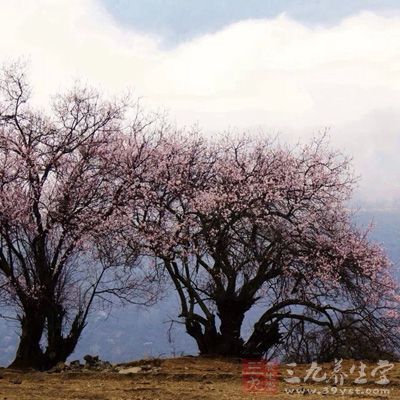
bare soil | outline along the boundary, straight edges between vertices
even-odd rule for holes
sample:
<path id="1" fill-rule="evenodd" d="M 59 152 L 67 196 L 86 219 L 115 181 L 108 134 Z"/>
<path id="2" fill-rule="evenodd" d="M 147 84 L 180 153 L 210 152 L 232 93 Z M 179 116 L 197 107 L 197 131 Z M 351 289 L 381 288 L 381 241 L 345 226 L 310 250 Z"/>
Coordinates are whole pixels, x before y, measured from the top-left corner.
<path id="1" fill-rule="evenodd" d="M 44 373 L 32 371 L 15 371 L 7 369 L 0 369 L 0 400 L 56 400 L 61 399 L 98 400 L 166 400 L 251 399 L 329 399 L 400 399 L 400 363 L 388 373 L 390 384 L 384 387 L 391 393 L 373 393 L 373 389 L 380 390 L 382 386 L 371 383 L 360 385 L 346 382 L 343 386 L 330 384 L 328 394 L 321 394 L 328 384 L 302 384 L 290 385 L 284 382 L 287 367 L 283 365 L 279 367 L 277 390 L 275 394 L 245 392 L 242 381 L 242 364 L 237 360 L 227 360 L 204 358 L 184 357 L 174 359 L 137 361 L 124 365 L 128 367 L 152 365 L 154 368 L 126 375 L 107 372 L 76 372 L 70 371 L 59 373 Z M 333 392 L 342 388 L 361 389 L 363 393 L 342 394 Z M 298 390 L 304 388 L 314 390 L 316 394 L 287 393 L 287 388 Z M 295 368 L 296 375 L 304 377 L 310 365 L 302 365 Z M 353 363 L 347 360 L 343 365 L 348 371 Z M 357 370 L 352 376 L 348 375 L 347 379 L 358 376 Z M 332 365 L 325 365 L 326 369 L 333 370 Z M 370 364 L 368 368 L 373 369 L 376 365 Z M 367 388 L 371 393 L 366 394 Z"/>

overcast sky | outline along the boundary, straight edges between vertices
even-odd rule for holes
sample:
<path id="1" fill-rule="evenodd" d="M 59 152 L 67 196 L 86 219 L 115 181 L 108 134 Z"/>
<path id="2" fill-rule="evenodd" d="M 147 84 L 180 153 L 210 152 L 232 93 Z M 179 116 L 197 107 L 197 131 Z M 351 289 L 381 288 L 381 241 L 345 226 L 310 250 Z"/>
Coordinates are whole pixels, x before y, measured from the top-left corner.
<path id="1" fill-rule="evenodd" d="M 304 139 L 328 127 L 334 144 L 354 156 L 354 165 L 363 177 L 359 194 L 370 201 L 400 198 L 400 1 L 340 0 L 126 0 L 110 0 L 0 0 L 0 63 L 23 56 L 28 59 L 36 100 L 40 103 L 49 95 L 68 86 L 77 78 L 100 87 L 106 92 L 117 93 L 128 88 L 141 97 L 147 107 L 168 109 L 172 119 L 180 125 L 198 123 L 208 134 L 228 129 L 279 133 L 288 140 Z"/>

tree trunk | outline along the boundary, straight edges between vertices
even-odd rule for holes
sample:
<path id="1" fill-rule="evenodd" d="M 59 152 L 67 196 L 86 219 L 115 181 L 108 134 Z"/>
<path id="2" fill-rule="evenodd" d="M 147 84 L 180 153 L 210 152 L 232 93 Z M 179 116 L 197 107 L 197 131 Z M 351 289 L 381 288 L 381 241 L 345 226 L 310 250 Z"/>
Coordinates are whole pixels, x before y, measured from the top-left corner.
<path id="1" fill-rule="evenodd" d="M 219 334 L 216 329 L 214 320 L 208 321 L 208 325 L 204 326 L 204 323 L 200 323 L 195 319 L 188 315 L 185 320 L 185 324 L 187 333 L 195 339 L 199 350 L 200 354 L 213 354 L 215 345 L 218 341 Z"/>
<path id="2" fill-rule="evenodd" d="M 259 322 L 254 325 L 254 330 L 252 334 L 246 343 L 244 347 L 244 355 L 249 358 L 255 357 L 256 358 L 260 357 L 266 354 L 271 348 L 279 343 L 281 337 L 279 329 L 279 322 L 273 322 L 269 324 L 263 324 Z"/>
<path id="3" fill-rule="evenodd" d="M 30 311 L 21 318 L 21 333 L 20 340 L 15 359 L 9 367 L 12 368 L 23 369 L 32 368 L 38 370 L 48 370 L 54 367 L 60 362 L 65 362 L 74 350 L 84 326 L 82 321 L 81 314 L 77 315 L 74 321 L 67 337 L 64 337 L 62 333 L 62 325 L 65 314 L 58 309 L 52 312 L 48 310 L 46 314 L 43 310 L 45 307 L 40 307 L 41 312 L 37 311 Z M 41 348 L 40 342 L 47 327 L 47 346 L 45 351 Z"/>
<path id="4" fill-rule="evenodd" d="M 204 327 L 204 322 L 200 323 L 199 321 L 188 318 L 186 318 L 186 327 L 187 333 L 193 337 L 196 341 L 201 355 L 209 355 L 227 357 L 252 358 L 261 358 L 274 346 L 279 343 L 280 337 L 278 322 L 268 324 L 256 323 L 252 334 L 246 343 L 241 337 L 241 329 L 247 307 L 234 302 L 226 302 L 218 304 L 218 315 L 221 322 L 219 332 L 216 328 L 214 321 L 208 321 L 208 325 Z"/>
<path id="5" fill-rule="evenodd" d="M 244 317 L 244 313 L 237 312 L 234 308 L 227 308 L 223 310 L 220 309 L 219 315 L 221 323 L 219 332 L 217 331 L 214 320 L 210 322 L 206 327 L 197 321 L 194 321 L 189 318 L 186 319 L 186 327 L 187 333 L 193 337 L 196 341 L 201 355 L 207 355 L 229 357 L 239 357 L 243 354 L 244 348 L 244 342 L 240 335 L 241 331 L 241 327 Z"/>
<path id="6" fill-rule="evenodd" d="M 44 355 L 40 345 L 40 343 L 45 327 L 45 317 L 37 313 L 29 313 L 21 318 L 21 334 L 16 356 L 9 368 L 16 368 L 20 369 L 31 368 L 42 370 L 44 369 Z"/>
<path id="7" fill-rule="evenodd" d="M 82 321 L 82 313 L 77 314 L 72 324 L 71 328 L 67 337 L 63 337 L 63 324 L 65 316 L 65 312 L 61 306 L 53 306 L 47 314 L 47 327 L 48 343 L 45 354 L 46 369 L 50 369 L 57 365 L 60 362 L 65 362 L 74 350 L 84 327 L 84 321 Z"/>

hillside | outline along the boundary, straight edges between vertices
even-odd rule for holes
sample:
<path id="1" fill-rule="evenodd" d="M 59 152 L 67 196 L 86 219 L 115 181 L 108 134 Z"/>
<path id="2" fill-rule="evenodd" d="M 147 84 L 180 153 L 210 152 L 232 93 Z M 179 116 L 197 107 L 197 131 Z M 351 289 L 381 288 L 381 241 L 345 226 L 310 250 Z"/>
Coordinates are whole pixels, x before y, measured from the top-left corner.
<path id="1" fill-rule="evenodd" d="M 135 372 L 123 375 L 119 373 L 89 372 L 42 373 L 36 372 L 19 373 L 14 371 L 0 370 L 0 398 L 10 400 L 30 400 L 34 399 L 47 400 L 79 399 L 92 400 L 148 400 L 152 399 L 174 400 L 178 398 L 182 400 L 189 399 L 194 400 L 271 398 L 271 395 L 260 393 L 256 394 L 248 392 L 250 386 L 242 386 L 242 367 L 239 362 L 214 359 L 185 357 L 175 359 L 153 360 L 157 368 L 136 372 L 137 366 L 152 364 L 149 360 L 129 364 L 128 366 L 136 366 Z M 325 383 L 288 384 L 283 380 L 288 378 L 286 370 L 287 366 L 279 366 L 276 380 L 271 381 L 274 385 L 274 399 L 281 400 L 289 398 L 295 400 L 303 399 L 306 393 L 309 399 L 344 398 L 354 397 L 348 394 L 358 389 L 360 394 L 355 397 L 360 400 L 367 399 L 400 399 L 400 365 L 398 365 L 387 374 L 390 383 L 384 387 L 386 392 L 382 391 L 383 386 L 376 385 L 370 380 L 365 384 L 357 385 L 351 382 L 358 376 L 356 371 L 353 375 L 348 372 L 354 363 L 348 360 L 343 366 L 343 370 L 347 373 L 343 385 L 337 384 L 333 381 Z M 310 365 L 296 367 L 296 374 L 304 379 Z M 320 365 L 328 374 L 333 371 L 333 365 Z M 320 394 L 329 390 L 330 396 Z M 343 397 L 340 391 L 348 393 Z"/>
<path id="2" fill-rule="evenodd" d="M 61 373 L 50 374 L 42 373 L 20 373 L 9 371 L 2 372 L 0 382 L 0 398 L 6 398 L 10 400 L 30 400 L 34 399 L 53 400 L 55 395 L 57 399 L 117 400 L 128 399 L 175 399 L 178 394 L 180 398 L 201 399 L 224 398 L 235 398 L 234 394 L 237 390 L 236 386 L 240 383 L 240 364 L 233 364 L 215 361 L 202 361 L 198 363 L 191 358 L 186 359 L 166 360 L 162 362 L 161 370 L 155 373 L 141 373 L 129 375 L 123 375 L 116 373 Z"/>

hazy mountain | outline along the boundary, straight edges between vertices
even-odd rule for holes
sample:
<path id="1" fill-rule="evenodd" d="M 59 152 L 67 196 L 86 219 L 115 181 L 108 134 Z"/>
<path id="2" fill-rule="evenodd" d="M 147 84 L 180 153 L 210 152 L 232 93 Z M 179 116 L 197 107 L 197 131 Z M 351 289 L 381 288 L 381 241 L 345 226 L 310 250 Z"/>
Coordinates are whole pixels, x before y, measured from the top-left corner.
<path id="1" fill-rule="evenodd" d="M 380 209 L 367 211 L 365 210 L 358 213 L 358 220 L 363 225 L 367 225 L 372 222 L 372 230 L 370 238 L 380 243 L 384 247 L 392 261 L 397 274 L 397 277 L 400 278 L 400 210 L 381 210 Z"/>
<path id="2" fill-rule="evenodd" d="M 101 358 L 114 362 L 130 360 L 147 356 L 190 354 L 195 354 L 197 350 L 194 341 L 184 331 L 183 327 L 175 324 L 171 333 L 172 341 L 169 340 L 168 332 L 170 325 L 169 321 L 178 315 L 177 302 L 173 293 L 163 301 L 148 309 L 142 307 L 132 306 L 115 309 L 110 314 L 100 310 L 93 314 L 77 348 L 71 359 L 81 358 L 87 353 L 100 355 Z M 372 210 L 360 212 L 356 221 L 363 226 L 372 221 L 375 225 L 371 237 L 384 246 L 395 265 L 397 278 L 400 278 L 400 212 L 392 210 Z M 0 365 L 5 365 L 11 361 L 15 351 L 16 336 L 17 328 L 13 323 L 0 320 Z"/>

